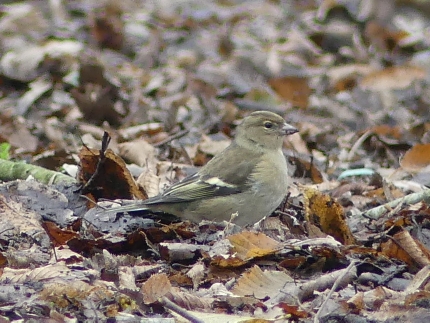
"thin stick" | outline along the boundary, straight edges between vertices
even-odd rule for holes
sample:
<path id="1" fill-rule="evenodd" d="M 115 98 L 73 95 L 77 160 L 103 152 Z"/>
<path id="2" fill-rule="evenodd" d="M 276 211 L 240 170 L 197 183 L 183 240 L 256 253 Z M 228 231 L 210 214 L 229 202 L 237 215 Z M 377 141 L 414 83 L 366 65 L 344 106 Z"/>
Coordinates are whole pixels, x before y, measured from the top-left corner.
<path id="1" fill-rule="evenodd" d="M 363 144 L 366 139 L 372 135 L 373 135 L 373 132 L 369 130 L 368 130 L 355 142 L 347 156 L 347 160 L 352 160 L 355 154 L 359 147 Z"/>
<path id="2" fill-rule="evenodd" d="M 106 156 L 105 153 L 111 140 L 111 138 L 107 132 L 105 131 L 103 135 L 102 142 L 102 146 L 99 152 L 99 159 L 97 164 L 96 169 L 90 178 L 85 185 L 81 188 L 81 192 L 82 194 L 86 194 L 89 190 L 95 180 L 100 174 L 101 168 L 103 164 L 104 164 L 106 160 Z"/>
<path id="3" fill-rule="evenodd" d="M 152 145 L 155 147 L 159 147 L 175 139 L 177 139 L 184 136 L 184 135 L 188 134 L 189 130 L 186 129 L 184 130 L 179 131 L 163 140 Z"/>
<path id="4" fill-rule="evenodd" d="M 204 323 L 204 321 L 196 317 L 187 311 L 168 299 L 165 295 L 159 299 L 158 300 L 164 307 L 178 314 L 193 323 Z"/>
<path id="5" fill-rule="evenodd" d="M 320 307 L 314 318 L 314 323 L 319 323 L 320 321 L 320 317 L 322 312 L 326 306 L 331 297 L 334 292 L 339 286 L 340 284 L 349 272 L 355 267 L 357 263 L 356 261 L 352 261 L 348 267 L 346 269 L 342 275 L 337 278 L 328 294 L 327 295 L 324 301 Z"/>

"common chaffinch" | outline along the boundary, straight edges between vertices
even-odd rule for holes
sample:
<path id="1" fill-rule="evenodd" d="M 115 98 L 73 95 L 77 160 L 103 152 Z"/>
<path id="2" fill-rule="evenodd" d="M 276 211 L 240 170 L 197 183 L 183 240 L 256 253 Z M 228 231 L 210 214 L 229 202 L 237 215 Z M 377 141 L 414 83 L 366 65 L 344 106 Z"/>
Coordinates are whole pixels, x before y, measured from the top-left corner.
<path id="1" fill-rule="evenodd" d="M 298 132 L 296 128 L 286 123 L 282 117 L 269 111 L 256 111 L 247 116 L 237 128 L 235 139 L 226 149 L 213 158 L 195 174 L 188 177 L 166 189 L 162 194 L 142 201 L 135 201 L 131 204 L 113 208 L 106 211 L 120 213 L 147 210 L 154 212 L 163 212 L 196 222 L 207 220 L 218 222 L 225 220 L 241 225 L 252 224 L 271 214 L 280 204 L 287 193 L 288 181 L 288 173 L 286 159 L 282 151 L 283 137 Z M 231 218 L 233 213 L 237 213 L 236 217 Z"/>

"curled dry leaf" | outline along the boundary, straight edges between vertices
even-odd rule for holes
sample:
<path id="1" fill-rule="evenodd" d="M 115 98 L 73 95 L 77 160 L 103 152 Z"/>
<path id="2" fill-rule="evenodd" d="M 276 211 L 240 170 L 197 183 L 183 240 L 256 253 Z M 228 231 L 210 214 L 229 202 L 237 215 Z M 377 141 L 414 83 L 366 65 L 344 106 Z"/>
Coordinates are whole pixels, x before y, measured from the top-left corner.
<path id="1" fill-rule="evenodd" d="M 93 191 L 91 192 L 95 198 L 102 197 L 112 199 L 120 198 L 131 199 L 135 197 L 142 199 L 147 198 L 139 189 L 133 178 L 128 170 L 124 161 L 111 150 L 109 148 L 105 153 L 106 159 L 98 170 L 98 176 L 95 177 L 92 185 Z M 95 172 L 100 159 L 98 150 L 83 147 L 80 152 L 79 155 L 81 167 L 78 177 L 81 183 L 87 183 L 87 182 Z"/>
<path id="2" fill-rule="evenodd" d="M 425 290 L 429 290 L 430 280 L 429 281 L 430 275 L 430 265 L 426 265 L 416 274 L 412 281 L 406 289 L 405 292 L 408 293 L 408 294 L 420 289 Z"/>
<path id="3" fill-rule="evenodd" d="M 343 208 L 339 203 L 329 196 L 321 193 L 313 188 L 305 188 L 304 192 L 305 206 L 306 213 L 305 217 L 308 222 L 317 226 L 324 232 L 332 236 L 337 240 L 345 244 L 353 244 L 355 240 L 347 224 Z"/>
<path id="4" fill-rule="evenodd" d="M 191 278 L 193 282 L 193 285 L 194 289 L 198 289 L 197 288 L 203 278 L 205 274 L 205 268 L 204 264 L 200 263 L 197 263 L 187 272 L 187 276 Z"/>
<path id="5" fill-rule="evenodd" d="M 419 241 L 413 238 L 408 231 L 402 230 L 394 235 L 391 239 L 381 245 L 381 250 L 387 257 L 399 259 L 409 265 L 409 266 L 421 268 L 430 265 L 430 251 Z"/>
<path id="6" fill-rule="evenodd" d="M 158 195 L 160 192 L 159 187 L 160 189 L 160 179 L 154 172 L 149 169 L 146 169 L 145 171 L 141 173 L 136 181 L 137 184 L 141 186 L 149 198 Z"/>

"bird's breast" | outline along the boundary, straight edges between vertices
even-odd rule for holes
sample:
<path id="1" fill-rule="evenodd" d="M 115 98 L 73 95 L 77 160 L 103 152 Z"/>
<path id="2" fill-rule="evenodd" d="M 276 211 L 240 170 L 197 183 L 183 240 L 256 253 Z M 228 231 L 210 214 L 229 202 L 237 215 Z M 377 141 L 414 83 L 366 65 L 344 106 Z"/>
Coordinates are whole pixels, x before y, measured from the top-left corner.
<path id="1" fill-rule="evenodd" d="M 283 197 L 286 195 L 288 186 L 288 172 L 286 160 L 283 154 L 282 153 L 276 154 L 265 156 L 261 162 L 257 164 L 252 179 L 252 185 L 256 194 L 262 195 L 274 198 L 277 200 L 282 201 Z"/>

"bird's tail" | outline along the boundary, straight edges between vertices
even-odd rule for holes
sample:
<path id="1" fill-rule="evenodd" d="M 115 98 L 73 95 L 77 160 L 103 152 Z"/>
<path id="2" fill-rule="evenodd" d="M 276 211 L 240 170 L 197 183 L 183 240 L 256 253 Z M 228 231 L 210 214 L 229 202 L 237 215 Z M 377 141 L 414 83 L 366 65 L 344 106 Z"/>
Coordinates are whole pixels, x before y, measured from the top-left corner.
<path id="1" fill-rule="evenodd" d="M 144 201 L 123 201 L 124 204 L 120 206 L 116 206 L 109 208 L 104 208 L 104 212 L 113 213 L 127 213 L 141 211 L 147 210 L 151 209 L 146 204 L 142 203 Z"/>

